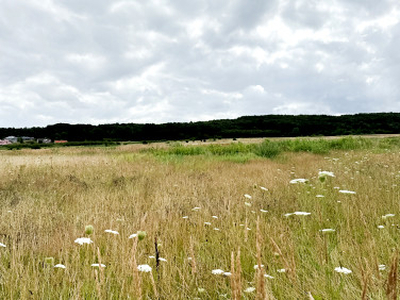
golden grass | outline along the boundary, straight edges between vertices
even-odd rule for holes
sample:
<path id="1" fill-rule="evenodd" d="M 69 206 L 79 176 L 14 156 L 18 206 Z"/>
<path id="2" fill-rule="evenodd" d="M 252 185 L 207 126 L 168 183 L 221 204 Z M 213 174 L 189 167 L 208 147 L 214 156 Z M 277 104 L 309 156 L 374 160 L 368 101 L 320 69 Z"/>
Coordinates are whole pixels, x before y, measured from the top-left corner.
<path id="1" fill-rule="evenodd" d="M 243 164 L 197 156 L 159 160 L 150 155 L 134 151 L 129 145 L 113 149 L 101 148 L 84 148 L 6 151 L 0 152 L 0 242 L 7 246 L 0 248 L 0 299 L 126 299 L 149 298 L 194 299 L 254 298 L 285 299 L 385 299 L 397 294 L 397 253 L 399 241 L 400 185 L 400 153 L 389 152 L 383 154 L 361 151 L 331 153 L 328 157 L 310 154 L 286 154 L 274 160 L 256 159 Z M 85 235 L 85 225 L 94 225 L 93 244 L 80 246 L 73 241 Z M 337 176 L 322 183 L 318 180 L 318 170 L 332 171 Z M 141 229 L 148 233 L 143 241 L 127 238 Z M 45 262 L 45 257 L 54 257 L 54 264 L 63 263 L 67 269 L 54 268 Z M 151 273 L 137 272 L 139 264 L 149 264 L 153 268 Z M 288 184 L 292 178 L 308 178 L 310 184 Z M 232 277 L 211 274 L 212 269 L 231 271 Z M 340 266 L 352 269 L 352 274 L 340 274 L 333 270 Z M 296 211 L 312 212 L 309 216 L 283 216 Z M 155 241 L 157 241 L 157 254 L 168 261 L 156 263 Z M 339 193 L 337 188 L 356 191 L 355 195 Z M 105 233 L 106 228 L 116 230 L 120 235 Z M 104 263 L 106 268 L 90 267 L 94 263 Z M 255 287 L 255 292 L 245 293 L 247 287 Z M 379 270 L 379 264 L 386 264 L 386 270 Z M 327 227 L 337 231 L 323 233 Z M 381 218 L 390 212 L 396 216 Z M 265 265 L 257 271 L 253 265 Z M 252 195 L 251 200 L 245 198 L 244 194 Z M 275 278 L 265 278 L 265 273 Z"/>

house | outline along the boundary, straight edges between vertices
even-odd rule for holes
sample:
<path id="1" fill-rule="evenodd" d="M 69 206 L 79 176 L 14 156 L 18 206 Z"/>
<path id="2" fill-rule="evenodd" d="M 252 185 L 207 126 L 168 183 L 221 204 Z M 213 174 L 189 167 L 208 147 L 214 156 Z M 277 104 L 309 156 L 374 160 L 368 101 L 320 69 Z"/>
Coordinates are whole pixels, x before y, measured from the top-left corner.
<path id="1" fill-rule="evenodd" d="M 11 143 L 17 143 L 18 141 L 18 137 L 14 136 L 9 136 L 4 139 L 5 140 L 6 140 L 10 142 Z"/>

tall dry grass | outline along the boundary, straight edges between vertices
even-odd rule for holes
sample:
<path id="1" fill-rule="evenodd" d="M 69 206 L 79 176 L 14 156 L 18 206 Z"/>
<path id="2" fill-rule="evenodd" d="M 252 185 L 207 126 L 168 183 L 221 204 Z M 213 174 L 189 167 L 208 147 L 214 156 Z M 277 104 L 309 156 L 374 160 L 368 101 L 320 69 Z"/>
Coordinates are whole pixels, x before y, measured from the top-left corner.
<path id="1" fill-rule="evenodd" d="M 179 157 L 171 155 L 161 159 L 149 153 L 131 152 L 126 146 L 113 149 L 87 148 L 10 151 L 0 151 L 0 241 L 7 247 L 0 247 L 0 299 L 135 299 L 139 298 L 208 299 L 240 298 L 297 299 L 385 299 L 397 294 L 397 253 L 399 241 L 400 192 L 400 160 L 398 152 L 342 151 L 329 153 L 324 156 L 307 153 L 286 154 L 273 160 L 252 159 L 245 163 L 212 159 L 206 156 Z M 317 176 L 320 170 L 332 171 L 337 176 L 320 183 Z M 80 237 L 91 237 L 93 244 L 79 245 L 73 241 Z M 143 240 L 127 238 L 141 229 L 148 234 Z M 151 273 L 139 272 L 136 266 L 148 263 L 152 268 Z M 308 184 L 289 184 L 293 178 L 308 178 Z M 47 262 L 48 257 L 54 257 L 54 264 L 64 264 L 66 269 L 55 268 Z M 335 267 L 345 267 L 351 270 L 350 275 L 334 272 Z M 296 211 L 311 212 L 309 216 L 285 215 Z M 95 229 L 92 235 L 85 234 L 85 226 L 91 224 Z M 221 269 L 232 274 L 212 275 L 214 269 Z M 355 191 L 357 194 L 341 194 L 338 189 Z M 119 235 L 107 234 L 106 229 L 117 230 Z M 95 263 L 106 264 L 105 268 L 91 267 Z M 330 228 L 336 231 L 321 232 Z M 255 269 L 260 263 L 265 267 Z M 158 260 L 149 256 L 167 259 Z"/>

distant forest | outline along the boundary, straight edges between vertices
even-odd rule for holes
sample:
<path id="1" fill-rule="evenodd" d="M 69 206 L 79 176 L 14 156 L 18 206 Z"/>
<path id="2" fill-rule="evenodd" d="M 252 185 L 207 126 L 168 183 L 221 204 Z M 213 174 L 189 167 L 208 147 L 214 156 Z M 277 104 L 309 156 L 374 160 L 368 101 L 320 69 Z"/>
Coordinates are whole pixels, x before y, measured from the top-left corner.
<path id="1" fill-rule="evenodd" d="M 400 113 L 364 113 L 362 114 L 334 116 L 322 115 L 279 115 L 245 116 L 234 119 L 226 119 L 198 122 L 151 124 L 120 123 L 99 125 L 71 124 L 60 123 L 43 127 L 21 128 L 0 128 L 0 138 L 11 136 L 28 136 L 38 138 L 48 138 L 54 140 L 83 141 L 101 141 L 105 140 L 116 141 L 149 141 L 172 140 L 197 140 L 227 138 L 266 137 L 330 136 L 345 135 L 380 134 L 393 134 L 400 133 Z"/>

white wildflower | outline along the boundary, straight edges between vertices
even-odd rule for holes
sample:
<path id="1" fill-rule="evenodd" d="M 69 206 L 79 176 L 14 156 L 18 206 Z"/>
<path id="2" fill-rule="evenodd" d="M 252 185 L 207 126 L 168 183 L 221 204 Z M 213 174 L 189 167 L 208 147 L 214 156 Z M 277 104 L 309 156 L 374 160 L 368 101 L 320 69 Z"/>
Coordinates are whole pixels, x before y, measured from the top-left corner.
<path id="1" fill-rule="evenodd" d="M 294 179 L 289 182 L 289 183 L 293 184 L 302 183 L 307 183 L 308 181 L 307 179 L 301 178 L 297 178 L 299 179 Z"/>
<path id="2" fill-rule="evenodd" d="M 233 274 L 230 272 L 225 272 L 221 275 L 228 277 L 229 277 Z"/>
<path id="3" fill-rule="evenodd" d="M 259 267 L 258 263 L 257 265 L 254 265 L 254 268 L 255 270 L 259 268 Z M 264 268 L 264 266 L 265 265 L 261 264 L 261 267 Z"/>
<path id="4" fill-rule="evenodd" d="M 0 242 L 0 247 L 4 247 L 5 249 L 6 245 L 2 243 L 1 243 Z"/>
<path id="5" fill-rule="evenodd" d="M 209 222 L 204 222 L 204 224 L 210 226 L 212 224 Z"/>
<path id="6" fill-rule="evenodd" d="M 383 215 L 382 218 L 385 219 L 389 217 L 393 217 L 396 215 L 394 214 L 385 214 L 387 215 Z"/>
<path id="7" fill-rule="evenodd" d="M 322 195 L 316 195 L 316 198 L 324 198 L 326 196 Z"/>
<path id="8" fill-rule="evenodd" d="M 217 219 L 218 219 L 218 216 L 212 216 L 212 218 Z"/>
<path id="9" fill-rule="evenodd" d="M 168 261 L 164 258 L 160 257 L 159 257 L 159 261 L 166 262 Z"/>
<path id="10" fill-rule="evenodd" d="M 274 279 L 274 277 L 268 274 L 265 274 L 264 277 L 270 279 Z"/>
<path id="11" fill-rule="evenodd" d="M 318 177 L 335 177 L 334 173 L 329 171 L 321 171 L 318 173 Z"/>
<path id="12" fill-rule="evenodd" d="M 268 189 L 262 186 L 259 188 L 264 191 L 268 191 Z"/>
<path id="13" fill-rule="evenodd" d="M 214 269 L 213 271 L 212 269 L 212 274 L 215 275 L 222 275 L 226 272 L 221 269 Z"/>
<path id="14" fill-rule="evenodd" d="M 115 235 L 119 235 L 119 232 L 109 229 L 105 230 L 106 233 L 111 233 Z"/>
<path id="15" fill-rule="evenodd" d="M 282 268 L 284 269 L 278 269 L 277 272 L 280 273 L 285 273 L 286 271 L 286 269 Z"/>
<path id="16" fill-rule="evenodd" d="M 251 203 L 247 202 L 244 202 L 246 206 L 251 207 Z"/>
<path id="17" fill-rule="evenodd" d="M 268 212 L 268 210 L 260 209 L 261 212 L 266 213 Z"/>
<path id="18" fill-rule="evenodd" d="M 185 219 L 188 219 L 190 217 L 187 216 L 185 216 L 181 218 Z"/>
<path id="19" fill-rule="evenodd" d="M 383 229 L 385 227 L 382 225 L 378 225 L 377 228 L 379 229 Z"/>
<path id="20" fill-rule="evenodd" d="M 83 238 L 77 238 L 74 242 L 80 245 L 86 244 L 90 244 L 94 242 L 89 238 L 85 237 L 81 237 Z"/>
<path id="21" fill-rule="evenodd" d="M 335 232 L 335 229 L 328 228 L 326 229 L 325 229 L 319 230 L 324 233 L 327 232 Z"/>
<path id="22" fill-rule="evenodd" d="M 380 264 L 379 266 L 378 264 L 378 268 L 380 271 L 384 271 L 386 269 L 386 265 L 382 264 Z"/>
<path id="23" fill-rule="evenodd" d="M 352 273 L 352 271 L 351 270 L 344 267 L 336 267 L 334 270 L 339 273 L 348 274 Z"/>
<path id="24" fill-rule="evenodd" d="M 216 227 L 212 230 L 219 231 L 220 231 L 220 229 Z"/>
<path id="25" fill-rule="evenodd" d="M 311 214 L 310 212 L 306 212 L 296 211 L 296 212 L 284 214 L 286 215 L 283 215 L 287 217 L 293 215 L 302 216 L 306 216 Z"/>
<path id="26" fill-rule="evenodd" d="M 96 263 L 91 265 L 93 267 L 100 267 L 105 268 L 106 266 L 107 265 Z"/>
<path id="27" fill-rule="evenodd" d="M 339 190 L 339 193 L 348 194 L 356 194 L 356 192 L 355 191 L 345 190 Z"/>
<path id="28" fill-rule="evenodd" d="M 152 270 L 152 269 L 149 265 L 145 264 L 141 265 L 138 265 L 137 268 L 140 272 L 151 272 Z"/>
<path id="29" fill-rule="evenodd" d="M 201 209 L 200 207 L 195 207 L 191 210 L 193 211 L 197 211 Z"/>
<path id="30" fill-rule="evenodd" d="M 135 234 L 131 234 L 129 237 L 129 239 L 131 239 L 137 237 L 137 233 L 133 233 Z"/>
<path id="31" fill-rule="evenodd" d="M 55 268 L 59 268 L 66 269 L 66 266 L 62 264 L 57 264 L 53 267 Z"/>
<path id="32" fill-rule="evenodd" d="M 252 199 L 252 196 L 248 194 L 245 194 L 244 197 L 248 199 Z"/>
<path id="33" fill-rule="evenodd" d="M 247 293 L 251 293 L 255 291 L 256 289 L 253 287 L 249 287 L 245 289 L 244 292 Z"/>

